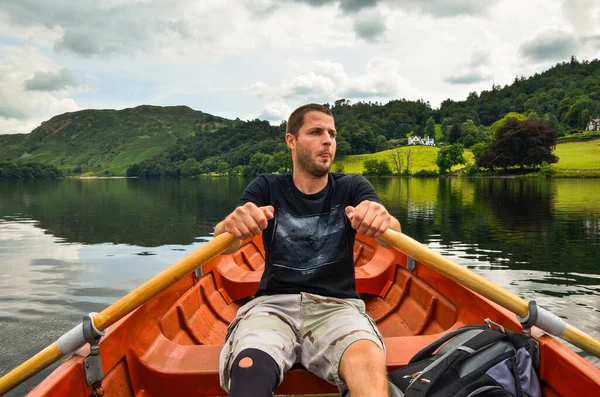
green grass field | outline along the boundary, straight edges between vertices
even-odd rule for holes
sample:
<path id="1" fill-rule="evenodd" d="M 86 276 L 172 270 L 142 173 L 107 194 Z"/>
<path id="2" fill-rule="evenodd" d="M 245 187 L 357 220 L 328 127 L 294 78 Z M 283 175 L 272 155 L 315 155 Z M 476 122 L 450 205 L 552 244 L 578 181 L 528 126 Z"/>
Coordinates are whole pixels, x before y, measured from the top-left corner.
<path id="1" fill-rule="evenodd" d="M 593 169 L 600 170 L 600 139 L 586 141 L 561 143 L 557 145 L 555 153 L 559 158 L 558 163 L 554 166 L 559 170 L 588 170 Z"/>
<path id="2" fill-rule="evenodd" d="M 600 139 L 577 142 L 558 143 L 555 153 L 559 158 L 559 162 L 555 165 L 561 176 L 566 176 L 571 174 L 575 177 L 577 173 L 584 174 L 588 171 L 592 171 L 595 176 L 600 170 Z M 372 159 L 380 160 L 387 160 L 393 170 L 392 152 L 399 149 L 405 159 L 409 149 L 411 152 L 410 171 L 414 173 L 422 169 L 438 171 L 436 160 L 439 149 L 434 147 L 422 146 L 405 146 L 400 148 L 388 150 L 372 154 L 352 155 L 337 159 L 335 163 L 343 165 L 344 172 L 349 173 L 364 173 L 364 161 Z M 474 162 L 474 158 L 471 151 L 465 150 L 464 157 L 468 164 Z M 452 170 L 463 168 L 457 167 Z M 404 168 L 406 167 L 406 160 L 405 161 Z"/>
<path id="3" fill-rule="evenodd" d="M 365 160 L 375 159 L 379 161 L 385 160 L 389 163 L 391 168 L 394 169 L 393 165 L 392 154 L 395 150 L 400 150 L 401 154 L 404 159 L 404 164 L 403 169 L 406 168 L 406 157 L 409 150 L 411 156 L 409 169 L 412 174 L 420 170 L 426 170 L 439 171 L 436 164 L 437 154 L 439 149 L 435 147 L 423 146 L 406 146 L 371 154 L 352 155 L 337 159 L 336 163 L 343 164 L 344 173 L 363 173 Z M 470 151 L 466 150 L 464 156 L 467 163 L 474 163 L 474 157 Z"/>

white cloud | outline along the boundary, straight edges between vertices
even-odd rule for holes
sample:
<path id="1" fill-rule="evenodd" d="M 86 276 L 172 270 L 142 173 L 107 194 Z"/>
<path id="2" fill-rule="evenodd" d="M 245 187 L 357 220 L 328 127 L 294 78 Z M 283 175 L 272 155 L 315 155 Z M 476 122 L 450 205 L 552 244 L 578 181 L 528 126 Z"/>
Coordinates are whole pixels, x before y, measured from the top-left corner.
<path id="1" fill-rule="evenodd" d="M 273 122 L 279 122 L 287 119 L 291 113 L 291 108 L 282 102 L 274 102 L 265 106 L 261 112 L 259 116 L 260 119 L 267 120 Z"/>
<path id="2" fill-rule="evenodd" d="M 34 47 L 0 46 L 0 134 L 13 133 L 28 133 L 43 121 L 57 114 L 71 111 L 80 110 L 74 100 L 68 97 L 68 91 L 52 92 L 25 90 L 25 82 L 34 79 L 37 73 L 44 73 L 60 75 L 61 68 L 47 57 L 39 53 Z"/>
<path id="3" fill-rule="evenodd" d="M 335 84 L 330 78 L 310 72 L 309 74 L 296 77 L 292 81 L 284 83 L 280 90 L 284 98 L 300 98 L 307 99 L 329 97 L 336 91 Z"/>
<path id="4" fill-rule="evenodd" d="M 247 91 L 261 97 L 270 97 L 274 99 L 281 99 L 326 102 L 344 97 L 359 100 L 380 100 L 391 99 L 400 97 L 417 99 L 417 92 L 402 75 L 399 62 L 381 58 L 376 58 L 368 63 L 366 73 L 355 77 L 349 76 L 344 70 L 343 65 L 326 60 L 314 62 L 312 71 L 305 75 L 298 76 L 277 86 L 270 86 L 261 82 L 255 83 L 245 89 Z"/>
<path id="5" fill-rule="evenodd" d="M 367 66 L 367 73 L 361 76 L 354 78 L 347 78 L 339 91 L 342 96 L 346 96 L 352 98 L 368 100 L 371 99 L 392 99 L 396 98 L 419 99 L 417 91 L 412 87 L 410 83 L 402 74 L 400 62 L 393 60 L 381 58 L 376 58 L 369 62 Z"/>
<path id="6" fill-rule="evenodd" d="M 584 35 L 593 32 L 597 32 L 600 27 L 600 4 L 595 0 L 561 0 L 561 9 L 573 29 L 577 32 Z"/>

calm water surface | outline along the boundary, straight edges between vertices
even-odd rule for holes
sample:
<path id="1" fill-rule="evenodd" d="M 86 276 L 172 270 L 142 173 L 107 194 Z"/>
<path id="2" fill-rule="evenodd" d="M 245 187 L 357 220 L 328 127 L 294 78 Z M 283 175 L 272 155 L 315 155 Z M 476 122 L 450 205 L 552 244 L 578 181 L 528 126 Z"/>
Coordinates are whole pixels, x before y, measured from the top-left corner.
<path id="1" fill-rule="evenodd" d="M 231 179 L 170 180 L 71 180 L 25 183 L 0 183 L 0 376 L 51 343 L 79 322 L 86 312 L 100 311 L 210 238 L 213 226 L 233 209 L 248 180 Z M 372 181 L 387 208 L 401 221 L 405 233 L 526 299 L 536 299 L 538 303 L 596 338 L 600 338 L 600 180 L 571 180 L 505 179 L 461 180 L 377 179 Z M 7 395 L 22 396 L 47 375 L 47 370 Z M 586 358 L 600 368 L 600 360 Z"/>

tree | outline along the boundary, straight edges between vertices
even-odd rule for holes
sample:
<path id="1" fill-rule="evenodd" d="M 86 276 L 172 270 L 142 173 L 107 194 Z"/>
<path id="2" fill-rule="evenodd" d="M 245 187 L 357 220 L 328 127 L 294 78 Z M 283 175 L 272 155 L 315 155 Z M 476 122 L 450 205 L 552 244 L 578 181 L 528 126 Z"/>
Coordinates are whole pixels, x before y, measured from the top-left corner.
<path id="1" fill-rule="evenodd" d="M 495 139 L 496 135 L 498 132 L 508 121 L 513 120 L 523 121 L 527 120 L 527 117 L 522 114 L 514 112 L 509 112 L 511 113 L 508 113 L 502 118 L 493 123 L 491 127 L 490 126 L 490 131 L 493 139 Z"/>
<path id="2" fill-rule="evenodd" d="M 384 160 L 379 161 L 375 159 L 364 160 L 364 166 L 365 174 L 378 175 L 391 175 L 392 171 L 390 167 L 388 161 Z"/>
<path id="3" fill-rule="evenodd" d="M 445 117 L 442 121 L 441 125 L 441 129 L 443 137 L 443 139 L 447 140 L 449 135 L 450 129 L 452 126 L 452 119 L 449 117 Z"/>
<path id="4" fill-rule="evenodd" d="M 426 123 L 426 125 L 424 131 L 424 135 L 427 137 L 435 138 L 435 119 L 434 121 L 433 117 L 429 117 Z"/>
<path id="5" fill-rule="evenodd" d="M 216 172 L 218 175 L 226 175 L 230 170 L 230 168 L 228 162 L 224 161 L 220 161 L 217 165 Z"/>
<path id="6" fill-rule="evenodd" d="M 474 156 L 476 163 L 478 160 L 481 156 L 489 147 L 489 143 L 487 142 L 478 142 L 471 147 L 471 150 Z"/>
<path id="7" fill-rule="evenodd" d="M 466 163 L 463 157 L 464 149 L 463 144 L 455 144 L 448 146 L 441 147 L 438 153 L 436 163 L 438 166 L 441 174 L 446 174 L 451 168 L 453 166 Z"/>
<path id="8" fill-rule="evenodd" d="M 269 169 L 269 162 L 272 156 L 267 154 L 261 153 L 255 153 L 252 157 L 249 164 L 245 169 L 245 176 L 257 176 L 262 173 L 271 172 Z"/>
<path id="9" fill-rule="evenodd" d="M 392 171 L 389 164 L 386 160 L 380 160 L 377 165 L 377 174 L 380 175 L 391 175 Z"/>
<path id="10" fill-rule="evenodd" d="M 378 162 L 376 159 L 368 159 L 370 160 L 365 160 L 363 164 L 364 166 L 364 173 L 367 174 L 377 174 Z"/>
<path id="11" fill-rule="evenodd" d="M 412 154 L 412 151 L 409 147 L 406 151 L 406 168 L 404 172 L 405 175 L 410 175 L 410 166 Z"/>
<path id="12" fill-rule="evenodd" d="M 283 173 L 291 171 L 293 167 L 292 157 L 289 151 L 281 151 L 273 154 L 269 160 L 266 167 L 266 172 L 276 172 Z"/>
<path id="13" fill-rule="evenodd" d="M 199 163 L 194 158 L 190 158 L 185 161 L 181 167 L 181 172 L 182 176 L 187 177 L 197 175 L 201 173 L 201 168 Z"/>
<path id="14" fill-rule="evenodd" d="M 339 140 L 337 143 L 337 147 L 336 151 L 337 155 L 342 156 L 346 155 L 351 154 L 352 150 L 352 148 L 350 144 L 345 140 Z"/>
<path id="15" fill-rule="evenodd" d="M 378 152 L 383 151 L 388 149 L 388 142 L 384 135 L 378 135 L 375 141 L 375 151 Z"/>
<path id="16" fill-rule="evenodd" d="M 390 156 L 392 163 L 392 168 L 394 172 L 395 173 L 399 175 L 402 173 L 404 162 L 404 157 L 400 148 L 397 149 L 393 150 Z"/>
<path id="17" fill-rule="evenodd" d="M 556 163 L 559 159 L 552 153 L 556 145 L 557 131 L 549 128 L 544 121 L 539 121 L 536 122 L 528 120 L 523 121 L 513 120 L 509 120 L 503 127 L 498 130 L 496 138 L 490 145 L 489 149 L 480 156 L 477 163 L 479 167 L 492 168 L 507 168 L 513 166 L 519 166 L 523 168 L 526 166 L 536 166 L 545 161 L 548 163 Z"/>
<path id="18" fill-rule="evenodd" d="M 460 139 L 462 135 L 462 131 L 460 126 L 458 123 L 454 123 L 449 132 L 448 138 L 448 142 L 451 144 L 455 144 Z"/>

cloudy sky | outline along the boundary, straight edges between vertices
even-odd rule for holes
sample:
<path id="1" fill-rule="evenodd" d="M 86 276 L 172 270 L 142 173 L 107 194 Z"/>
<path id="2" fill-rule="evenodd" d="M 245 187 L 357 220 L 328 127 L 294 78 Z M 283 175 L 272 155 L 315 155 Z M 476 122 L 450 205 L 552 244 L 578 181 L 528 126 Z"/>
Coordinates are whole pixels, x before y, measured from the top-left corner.
<path id="1" fill-rule="evenodd" d="M 465 99 L 469 92 L 490 89 L 493 84 L 510 84 L 516 75 L 530 76 L 574 55 L 580 60 L 597 58 L 600 53 L 600 0 L 102 0 L 0 0 L 0 133 L 26 133 L 56 114 L 88 108 L 120 109 L 144 104 L 165 105 L 186 105 L 218 116 L 267 119 L 275 123 L 286 118 L 292 108 L 309 101 L 323 103 L 339 99 L 383 101 L 400 98 L 424 99 L 436 107 L 446 98 Z"/>

